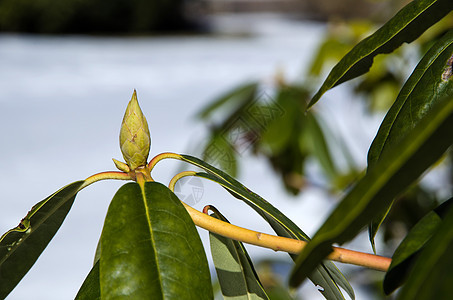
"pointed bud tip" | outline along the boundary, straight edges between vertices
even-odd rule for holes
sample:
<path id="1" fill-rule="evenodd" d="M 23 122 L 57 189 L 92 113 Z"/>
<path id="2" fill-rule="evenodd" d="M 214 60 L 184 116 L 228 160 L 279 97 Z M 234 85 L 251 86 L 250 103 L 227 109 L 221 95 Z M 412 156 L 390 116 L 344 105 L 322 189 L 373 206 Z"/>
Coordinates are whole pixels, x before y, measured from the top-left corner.
<path id="1" fill-rule="evenodd" d="M 124 173 L 129 173 L 131 171 L 129 167 L 126 163 L 120 161 L 113 158 L 112 159 L 114 163 L 118 170 L 119 169 L 121 171 L 126 172 Z"/>
<path id="2" fill-rule="evenodd" d="M 120 145 L 123 156 L 128 166 L 133 170 L 146 164 L 151 144 L 151 140 L 147 121 L 138 103 L 136 91 L 135 88 L 131 98 L 131 99 L 126 109 L 120 132 Z"/>

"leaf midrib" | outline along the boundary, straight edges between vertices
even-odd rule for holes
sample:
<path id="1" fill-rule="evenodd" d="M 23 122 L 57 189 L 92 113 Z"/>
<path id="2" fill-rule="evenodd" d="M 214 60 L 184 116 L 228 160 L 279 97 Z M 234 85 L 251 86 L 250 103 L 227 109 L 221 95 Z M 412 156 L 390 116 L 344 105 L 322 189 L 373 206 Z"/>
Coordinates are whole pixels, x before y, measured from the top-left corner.
<path id="1" fill-rule="evenodd" d="M 140 184 L 140 190 L 142 194 L 142 198 L 144 207 L 145 207 L 146 219 L 150 236 L 151 247 L 154 248 L 154 258 L 156 262 L 157 274 L 159 281 L 161 299 L 164 299 L 164 289 L 162 281 L 161 271 L 161 267 L 159 261 L 155 244 L 154 232 L 153 232 L 151 220 L 149 212 L 148 200 L 146 196 L 145 186 L 144 184 Z"/>

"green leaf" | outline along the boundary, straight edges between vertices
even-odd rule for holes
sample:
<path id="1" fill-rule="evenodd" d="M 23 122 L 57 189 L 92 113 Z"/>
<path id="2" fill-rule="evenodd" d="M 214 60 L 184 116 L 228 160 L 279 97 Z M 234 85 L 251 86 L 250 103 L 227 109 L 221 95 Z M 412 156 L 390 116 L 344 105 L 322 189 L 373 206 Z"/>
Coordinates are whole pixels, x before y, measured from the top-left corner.
<path id="1" fill-rule="evenodd" d="M 402 300 L 417 299 L 449 299 L 453 293 L 453 261 L 450 256 L 453 252 L 453 208 L 450 207 L 445 217 L 432 237 L 421 252 L 419 257 L 413 268 L 407 281 L 401 290 L 398 299 Z"/>
<path id="2" fill-rule="evenodd" d="M 453 198 L 451 198 L 426 215 L 413 227 L 395 251 L 393 255 L 391 264 L 385 276 L 383 283 L 384 292 L 388 295 L 401 285 L 407 278 L 410 273 L 415 262 L 417 261 L 419 253 L 424 245 L 427 243 L 441 222 L 443 215 L 453 203 Z"/>
<path id="3" fill-rule="evenodd" d="M 187 155 L 181 155 L 183 160 L 195 165 L 209 172 L 210 173 L 197 173 L 196 176 L 202 177 L 218 183 L 228 190 L 232 195 L 246 203 L 265 219 L 271 226 L 278 235 L 305 241 L 309 241 L 309 237 L 294 223 L 276 208 L 267 201 L 248 189 L 229 175 L 197 158 Z M 346 279 L 340 271 L 335 266 L 331 261 L 325 261 L 322 266 L 319 266 L 309 277 L 314 284 L 323 288 L 321 292 L 326 299 L 344 299 L 338 285 L 345 289 L 352 299 L 354 299 L 354 292 Z"/>
<path id="4" fill-rule="evenodd" d="M 448 79 L 452 75 L 453 54 L 453 30 L 451 30 L 436 43 L 427 52 L 403 87 L 395 102 L 390 109 L 381 125 L 379 130 L 370 148 L 368 155 L 368 169 L 373 168 L 377 163 L 381 157 L 391 146 L 399 143 L 429 111 L 432 106 L 446 96 L 453 96 L 453 80 Z M 373 221 L 369 228 L 370 240 L 374 249 L 374 238 L 380 226 L 390 209 L 391 203 L 385 212 Z"/>
<path id="5" fill-rule="evenodd" d="M 100 264 L 98 260 L 94 265 L 91 270 L 87 276 L 75 298 L 75 300 L 100 300 L 101 298 L 100 286 L 99 277 L 100 275 L 99 270 L 99 266 Z"/>
<path id="6" fill-rule="evenodd" d="M 293 287 L 299 285 L 308 274 L 332 251 L 332 244 L 337 243 L 341 244 L 351 239 L 372 219 L 383 212 L 395 197 L 402 192 L 428 168 L 438 160 L 453 142 L 451 131 L 453 127 L 453 103 L 452 98 L 448 97 L 436 104 L 426 116 L 422 118 L 415 128 L 399 143 L 384 153 L 378 164 L 369 171 L 343 199 L 321 227 L 299 256 L 291 276 L 290 283 Z"/>
<path id="7" fill-rule="evenodd" d="M 252 262 L 243 244 L 239 242 L 213 233 L 209 233 L 212 256 L 223 295 L 229 299 L 269 299 L 263 287 L 255 270 Z M 229 223 L 228 221 L 218 210 L 211 206 L 209 209 L 213 212 L 211 216 Z"/>
<path id="8" fill-rule="evenodd" d="M 21 221 L 19 225 L 2 235 L 0 239 L 0 299 L 4 299 L 15 287 L 33 265 L 61 226 L 73 203 L 77 193 L 85 181 L 78 181 L 64 187 L 50 196 L 36 204 Z"/>
<path id="9" fill-rule="evenodd" d="M 407 5 L 402 9 L 391 19 L 373 34 L 359 43 L 348 53 L 339 62 L 331 71 L 321 87 L 310 102 L 309 107 L 315 104 L 326 91 L 339 84 L 366 73 L 372 65 L 374 57 L 379 54 L 390 53 L 400 46 L 405 42 L 410 43 L 420 36 L 426 30 L 450 12 L 453 8 L 453 1 L 449 0 L 414 0 Z"/>
<path id="10" fill-rule="evenodd" d="M 138 183 L 129 183 L 122 186 L 115 195 L 109 207 L 101 237 L 100 282 L 102 299 L 213 299 L 213 294 L 207 260 L 199 235 L 192 220 L 175 194 L 162 184 L 153 182 L 145 182 L 142 188 Z"/>

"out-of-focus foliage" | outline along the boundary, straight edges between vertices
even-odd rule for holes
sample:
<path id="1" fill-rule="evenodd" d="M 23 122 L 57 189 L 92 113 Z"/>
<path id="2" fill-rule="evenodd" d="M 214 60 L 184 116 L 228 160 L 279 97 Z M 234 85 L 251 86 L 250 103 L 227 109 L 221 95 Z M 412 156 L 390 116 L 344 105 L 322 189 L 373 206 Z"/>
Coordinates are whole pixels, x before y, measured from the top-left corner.
<path id="1" fill-rule="evenodd" d="M 0 31 L 15 32 L 46 33 L 144 33 L 165 30 L 182 30 L 189 25 L 183 13 L 183 0 L 157 0 L 153 1 L 137 0 L 61 0 L 57 1 L 47 0 L 0 0 Z"/>
<path id="2" fill-rule="evenodd" d="M 434 24 L 438 22 L 450 12 L 453 6 L 453 2 L 449 0 L 416 0 L 411 2 L 399 11 L 387 22 L 378 29 L 373 34 L 362 40 L 357 44 L 334 66 L 325 80 L 314 96 L 310 100 L 309 107 L 315 104 L 322 96 L 326 92 L 330 89 L 344 82 L 351 80 L 368 72 L 372 66 L 374 58 L 380 55 L 389 53 L 394 51 L 405 43 L 410 43 L 415 40 Z"/>
<path id="3" fill-rule="evenodd" d="M 408 59 L 403 51 L 400 49 L 391 54 L 390 60 L 381 57 L 377 57 L 374 62 L 373 67 L 367 74 L 359 78 L 355 90 L 358 94 L 362 95 L 365 100 L 370 111 L 385 111 L 390 107 L 392 99 L 396 98 L 400 87 L 405 78 L 407 70 L 404 68 L 399 68 L 396 66 L 404 66 Z M 329 24 L 327 34 L 325 39 L 320 46 L 309 70 L 308 75 L 316 79 L 320 77 L 331 68 L 333 64 L 337 62 L 356 44 L 372 31 L 376 26 L 374 23 L 364 20 L 346 22 L 342 21 L 332 22 Z"/>
<path id="4" fill-rule="evenodd" d="M 286 274 L 278 271 L 283 267 L 288 268 L 292 265 L 276 260 L 261 260 L 256 266 L 257 271 L 263 285 L 270 299 L 275 300 L 286 300 L 297 299 L 291 295 L 286 287 L 285 281 L 282 277 Z"/>
<path id="5" fill-rule="evenodd" d="M 308 183 L 304 175 L 306 162 L 310 159 L 315 159 L 321 167 L 324 174 L 332 184 L 328 187 L 342 189 L 355 175 L 356 171 L 352 168 L 346 172 L 341 170 L 335 163 L 327 139 L 321 117 L 314 111 L 306 112 L 306 102 L 309 96 L 308 90 L 302 86 L 286 84 L 280 81 L 274 95 L 270 95 L 260 91 L 259 83 L 251 83 L 237 88 L 221 97 L 203 110 L 199 115 L 205 122 L 210 123 L 211 136 L 204 150 L 204 159 L 211 163 L 220 167 L 234 177 L 238 172 L 237 159 L 249 150 L 256 155 L 263 155 L 280 175 L 285 186 L 292 194 L 296 194 Z M 340 155 L 347 156 L 347 154 L 340 151 Z"/>
<path id="6" fill-rule="evenodd" d="M 370 112 L 386 112 L 398 94 L 400 88 L 408 76 L 410 71 L 421 56 L 431 47 L 435 40 L 444 34 L 447 30 L 453 26 L 453 16 L 449 15 L 433 26 L 410 45 L 400 48 L 385 56 L 379 56 L 375 57 L 372 68 L 365 74 L 355 80 L 354 87 L 354 91 L 366 102 Z M 309 87 L 317 87 L 319 79 L 323 77 L 326 72 L 360 41 L 375 30 L 378 25 L 368 20 L 357 20 L 343 21 L 338 20 L 329 22 L 325 39 L 320 45 L 318 50 L 308 70 Z"/>
<path id="7" fill-rule="evenodd" d="M 199 116 L 210 128 L 210 138 L 204 149 L 204 158 L 235 176 L 239 169 L 239 159 L 249 150 L 256 155 L 263 155 L 280 175 L 285 186 L 291 193 L 296 194 L 311 181 L 305 177 L 306 162 L 314 160 L 318 163 L 327 179 L 327 187 L 340 190 L 347 186 L 358 176 L 359 172 L 351 161 L 348 149 L 339 145 L 344 145 L 343 140 L 333 144 L 332 134 L 316 110 L 305 112 L 310 93 L 319 83 L 319 79 L 357 43 L 378 27 L 368 20 L 353 20 L 351 21 L 334 21 L 329 24 L 326 36 L 315 55 L 302 84 L 286 84 L 279 77 L 272 94 L 264 92 L 259 82 L 244 84 L 228 92 L 216 99 L 201 112 Z M 411 66 L 422 54 L 428 44 L 453 24 L 453 17 L 448 17 L 429 29 L 411 46 L 398 49 L 387 56 L 375 57 L 373 66 L 368 73 L 355 80 L 354 90 L 367 104 L 370 113 L 387 111 L 398 94 L 400 88 L 408 76 Z M 341 160 L 338 156 L 331 157 L 335 146 L 335 155 L 339 155 L 349 163 L 345 170 L 338 167 L 337 162 Z"/>
<path id="8" fill-rule="evenodd" d="M 379 27 L 368 20 L 356 20 L 345 22 L 336 20 L 329 25 L 326 37 L 320 46 L 307 73 L 307 77 L 299 80 L 302 84 L 288 84 L 279 79 L 268 97 L 283 111 L 282 117 L 273 119 L 261 130 L 241 128 L 247 137 L 252 131 L 254 139 L 248 141 L 253 154 L 264 156 L 278 172 L 287 189 L 296 194 L 310 181 L 306 170 L 307 162 L 316 161 L 326 178 L 327 186 L 344 188 L 353 181 L 345 175 L 351 174 L 357 178 L 358 171 L 351 167 L 347 170 L 341 170 L 337 165 L 338 156 L 331 155 L 336 153 L 329 130 L 322 121 L 315 107 L 306 113 L 306 103 L 310 94 L 319 84 L 319 79 L 325 76 L 327 71 L 363 39 Z M 400 90 L 417 63 L 427 52 L 453 25 L 453 15 L 449 15 L 438 22 L 437 19 L 448 13 L 452 4 L 447 1 L 427 1 L 418 0 L 415 5 L 434 5 L 435 17 L 427 13 L 425 17 L 436 23 L 409 45 L 405 45 L 386 55 L 379 55 L 374 58 L 372 67 L 368 72 L 352 81 L 351 87 L 361 100 L 365 101 L 370 114 L 387 112 L 399 96 Z M 383 224 L 384 241 L 389 242 L 390 247 L 387 251 L 393 251 L 395 246 L 420 219 L 445 199 L 438 194 L 429 184 L 416 182 L 411 184 L 405 183 L 408 188 L 404 193 L 392 196 L 396 198 L 395 203 Z M 426 111 L 430 111 L 436 101 L 428 102 L 434 97 L 421 97 L 433 90 L 428 87 L 431 83 L 439 93 L 439 99 L 450 96 L 449 89 L 440 91 L 437 82 L 441 75 L 445 86 L 451 79 L 451 60 L 448 48 L 435 67 L 426 66 L 435 78 L 421 83 L 420 91 L 416 91 L 411 97 L 425 98 Z M 204 115 L 204 121 L 215 125 L 217 132 L 228 134 L 232 132 L 228 127 L 231 121 L 228 117 L 243 116 L 245 111 L 239 110 L 232 114 L 218 104 L 216 112 L 208 118 L 209 114 Z M 433 168 L 439 165 L 452 171 L 452 160 L 441 159 L 438 163 L 434 163 L 448 147 L 448 141 L 439 153 L 432 149 L 429 154 Z M 233 146 L 231 153 L 235 154 L 236 171 L 239 165 L 243 153 Z M 263 93 L 258 91 L 260 86 L 256 84 L 256 100 L 248 99 L 249 103 L 258 102 Z M 415 120 L 412 125 L 407 122 L 397 127 L 411 129 L 419 121 Z M 385 207 L 379 201 L 374 201 L 372 215 L 378 208 Z M 432 142 L 430 137 L 424 146 L 429 147 Z M 344 156 L 348 156 L 348 150 L 340 149 Z M 360 216 L 364 224 L 371 220 Z M 442 53 L 442 49 L 432 49 L 432 52 Z M 445 130 L 445 125 L 440 125 L 439 133 Z M 355 201 L 351 201 L 349 209 L 353 207 L 352 202 L 359 203 L 358 197 Z M 314 136 L 320 139 L 316 145 L 313 141 Z M 339 219 L 335 220 L 332 228 L 339 224 Z M 402 183 L 404 178 L 394 178 Z M 343 179 L 342 184 L 338 185 L 339 178 Z M 446 131 L 445 139 L 451 138 Z M 228 122 L 219 122 L 219 117 L 224 120 Z M 226 145 L 235 145 L 228 141 Z M 449 8 L 441 11 L 444 6 Z M 404 12 L 400 17 L 406 17 Z"/>

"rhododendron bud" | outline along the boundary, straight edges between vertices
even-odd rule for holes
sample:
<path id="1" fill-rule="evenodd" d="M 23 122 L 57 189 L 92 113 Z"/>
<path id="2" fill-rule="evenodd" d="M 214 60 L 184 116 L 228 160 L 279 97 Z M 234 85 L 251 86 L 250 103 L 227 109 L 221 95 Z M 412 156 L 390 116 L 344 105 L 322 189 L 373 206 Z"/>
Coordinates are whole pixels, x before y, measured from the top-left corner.
<path id="1" fill-rule="evenodd" d="M 120 134 L 120 145 L 121 151 L 126 162 L 132 171 L 133 170 L 146 164 L 151 144 L 150 134 L 147 121 L 139 106 L 137 98 L 136 91 L 134 90 L 132 97 L 128 105 L 122 122 Z"/>

